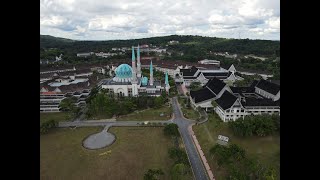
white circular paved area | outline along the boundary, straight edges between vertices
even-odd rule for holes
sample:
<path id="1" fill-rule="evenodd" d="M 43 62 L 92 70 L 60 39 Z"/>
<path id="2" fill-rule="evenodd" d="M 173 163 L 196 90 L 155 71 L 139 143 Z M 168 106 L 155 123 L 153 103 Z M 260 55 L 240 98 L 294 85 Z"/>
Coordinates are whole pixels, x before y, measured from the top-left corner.
<path id="1" fill-rule="evenodd" d="M 103 148 L 107 146 L 112 144 L 115 140 L 115 135 L 106 131 L 101 131 L 101 132 L 94 134 L 93 134 L 86 138 L 83 142 L 83 146 L 88 149 L 98 149 Z"/>

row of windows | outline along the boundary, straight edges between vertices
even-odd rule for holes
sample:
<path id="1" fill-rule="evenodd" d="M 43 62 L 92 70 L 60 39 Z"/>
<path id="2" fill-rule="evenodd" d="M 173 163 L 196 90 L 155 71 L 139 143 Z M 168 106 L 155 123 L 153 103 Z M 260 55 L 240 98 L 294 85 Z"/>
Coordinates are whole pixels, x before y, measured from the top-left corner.
<path id="1" fill-rule="evenodd" d="M 239 112 L 244 112 L 244 109 L 240 109 L 242 110 L 236 110 L 237 114 Z M 233 112 L 235 111 L 230 110 L 225 111 L 228 113 Z"/>
<path id="2" fill-rule="evenodd" d="M 247 113 L 269 113 L 278 112 L 276 111 L 262 111 L 256 110 L 258 111 L 247 111 Z"/>
<path id="3" fill-rule="evenodd" d="M 231 118 L 235 117 L 239 118 L 237 117 L 243 117 L 245 115 L 226 115 L 226 117 L 231 117 Z"/>

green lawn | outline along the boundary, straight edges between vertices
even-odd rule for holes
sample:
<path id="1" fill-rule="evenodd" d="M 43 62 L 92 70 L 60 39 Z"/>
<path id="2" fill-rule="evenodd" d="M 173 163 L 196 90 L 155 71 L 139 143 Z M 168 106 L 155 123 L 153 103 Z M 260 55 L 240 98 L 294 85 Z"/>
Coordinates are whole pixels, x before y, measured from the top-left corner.
<path id="1" fill-rule="evenodd" d="M 89 128 L 83 128 L 71 129 L 67 128 L 61 129 L 55 129 L 46 134 L 40 136 L 40 179 L 44 180 L 49 179 L 69 179 L 67 180 L 89 179 L 93 180 L 98 179 L 119 179 L 142 180 L 145 172 L 150 168 L 161 168 L 165 174 L 161 179 L 170 179 L 170 169 L 174 162 L 169 158 L 168 149 L 174 145 L 173 140 L 163 135 L 163 127 L 114 127 L 110 129 L 110 132 L 115 134 L 117 139 L 111 146 L 98 150 L 88 150 L 82 147 L 82 140 L 89 135 L 103 130 L 99 127 L 91 127 Z M 192 179 L 190 173 L 187 179 Z"/>
<path id="2" fill-rule="evenodd" d="M 187 108 L 185 108 L 185 103 L 183 98 L 178 98 L 178 103 L 179 101 L 180 106 L 185 118 L 189 119 L 196 120 L 199 118 L 199 113 L 192 108 L 193 107 Z"/>
<path id="3" fill-rule="evenodd" d="M 225 179 L 225 173 L 223 169 L 217 169 L 217 165 L 209 154 L 209 150 L 216 142 L 219 135 L 229 136 L 229 143 L 233 143 L 237 144 L 245 149 L 248 157 L 252 157 L 256 158 L 261 161 L 262 164 L 273 167 L 277 170 L 279 176 L 280 170 L 280 136 L 276 135 L 264 137 L 259 137 L 255 136 L 249 137 L 242 137 L 244 138 L 234 136 L 231 130 L 228 128 L 227 123 L 223 123 L 217 116 L 209 115 L 209 121 L 201 125 L 193 126 L 193 129 L 209 163 L 210 166 L 213 170 L 214 175 L 218 179 Z"/>
<path id="4" fill-rule="evenodd" d="M 70 118 L 69 113 L 65 112 L 53 112 L 51 113 L 40 113 L 40 126 L 43 123 L 52 119 L 58 121 L 58 122 L 61 121 L 66 121 L 70 120 Z"/>
<path id="5" fill-rule="evenodd" d="M 123 115 L 123 116 L 117 118 L 117 120 L 122 121 L 137 121 L 156 120 L 168 120 L 171 118 L 172 112 L 172 108 L 167 106 L 156 109 L 150 109 L 142 110 L 131 113 L 127 115 Z M 164 116 L 160 116 L 161 113 L 164 113 Z"/>

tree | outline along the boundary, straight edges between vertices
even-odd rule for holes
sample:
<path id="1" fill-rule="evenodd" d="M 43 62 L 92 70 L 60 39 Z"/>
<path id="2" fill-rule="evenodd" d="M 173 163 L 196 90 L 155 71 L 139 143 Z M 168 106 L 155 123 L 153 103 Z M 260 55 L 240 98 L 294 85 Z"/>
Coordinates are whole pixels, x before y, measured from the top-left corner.
<path id="1" fill-rule="evenodd" d="M 261 136 L 265 136 L 269 135 L 273 133 L 278 129 L 277 127 L 277 123 L 275 123 L 276 119 L 276 116 L 272 117 L 271 115 L 257 115 L 255 116 L 247 116 L 243 119 L 239 119 L 235 121 L 229 122 L 228 123 L 229 126 L 232 130 L 235 135 L 240 136 L 250 136 L 254 135 Z"/>
<path id="2" fill-rule="evenodd" d="M 186 153 L 183 149 L 174 147 L 168 150 L 169 156 L 171 159 L 175 160 L 175 164 L 179 164 L 180 163 L 184 164 L 189 167 L 190 166 L 187 154 Z"/>
<path id="3" fill-rule="evenodd" d="M 158 180 L 159 178 L 159 176 L 164 175 L 164 172 L 160 169 L 148 169 L 147 173 L 144 174 L 144 180 Z"/>
<path id="4" fill-rule="evenodd" d="M 209 150 L 210 154 L 214 156 L 217 160 L 217 165 L 218 163 L 219 167 L 225 164 L 229 164 L 231 161 L 230 162 L 231 153 L 227 147 L 225 146 L 219 145 L 221 144 L 217 144 L 215 145 Z"/>
<path id="5" fill-rule="evenodd" d="M 164 127 L 164 133 L 166 136 L 179 137 L 180 135 L 177 124 L 172 123 L 167 125 Z"/>
<path id="6" fill-rule="evenodd" d="M 186 174 L 187 168 L 185 165 L 186 164 L 180 163 L 176 164 L 175 164 L 171 170 L 171 175 L 173 180 L 181 180 L 185 179 L 182 177 Z"/>
<path id="7" fill-rule="evenodd" d="M 274 168 L 268 168 L 265 172 L 263 176 L 266 180 L 273 180 L 277 179 L 277 176 Z"/>
<path id="8" fill-rule="evenodd" d="M 157 97 L 156 96 L 154 103 L 154 104 L 156 108 L 161 108 L 159 107 L 163 106 L 164 102 L 164 98 L 161 96 Z"/>
<path id="9" fill-rule="evenodd" d="M 245 155 L 245 150 L 236 144 L 231 144 L 229 148 L 232 155 L 236 161 L 240 161 L 240 160 L 244 159 L 246 154 Z"/>
<path id="10" fill-rule="evenodd" d="M 190 90 L 195 91 L 201 89 L 202 87 L 200 82 L 192 82 L 189 87 L 190 87 Z"/>
<path id="11" fill-rule="evenodd" d="M 51 119 L 50 120 L 45 122 L 40 125 L 40 134 L 44 134 L 46 133 L 51 129 L 57 127 L 58 124 L 55 120 Z"/>
<path id="12" fill-rule="evenodd" d="M 71 111 L 75 109 L 75 104 L 73 103 L 76 103 L 77 99 L 76 97 L 70 97 L 63 99 L 60 104 L 60 108 L 61 106 L 62 110 L 67 111 Z"/>

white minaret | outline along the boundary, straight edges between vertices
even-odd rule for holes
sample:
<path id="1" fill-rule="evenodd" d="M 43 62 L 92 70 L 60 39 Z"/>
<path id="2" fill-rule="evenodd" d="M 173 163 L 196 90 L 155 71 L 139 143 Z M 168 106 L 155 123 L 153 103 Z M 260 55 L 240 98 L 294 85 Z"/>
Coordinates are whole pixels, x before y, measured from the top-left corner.
<path id="1" fill-rule="evenodd" d="M 152 86 L 153 86 L 153 81 L 154 83 L 153 76 L 153 72 L 152 61 L 151 59 L 150 68 L 150 76 L 149 85 Z"/>
<path id="2" fill-rule="evenodd" d="M 137 77 L 141 78 L 141 69 L 140 54 L 140 49 L 138 44 L 137 53 Z"/>
<path id="3" fill-rule="evenodd" d="M 132 81 L 131 79 L 132 87 L 132 96 L 136 96 L 138 95 L 138 91 L 137 82 L 138 84 L 136 73 L 136 64 L 135 60 L 134 47 L 132 47 Z"/>

